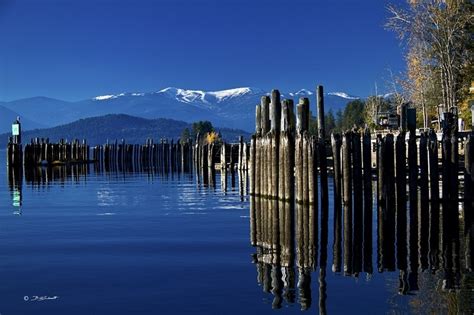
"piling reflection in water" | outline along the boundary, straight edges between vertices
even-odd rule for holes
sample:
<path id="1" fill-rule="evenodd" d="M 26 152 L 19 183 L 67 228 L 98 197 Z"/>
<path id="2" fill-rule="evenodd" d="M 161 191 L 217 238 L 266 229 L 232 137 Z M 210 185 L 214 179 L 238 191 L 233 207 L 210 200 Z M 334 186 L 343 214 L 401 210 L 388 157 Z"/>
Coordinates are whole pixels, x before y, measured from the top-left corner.
<path id="1" fill-rule="evenodd" d="M 372 233 L 372 225 L 361 224 L 361 219 L 353 219 L 350 225 L 347 220 L 342 224 L 341 209 L 332 209 L 330 217 L 325 214 L 330 212 L 326 203 L 322 200 L 320 211 L 316 210 L 313 204 L 293 203 L 251 196 L 250 227 L 250 242 L 256 249 L 253 261 L 256 266 L 258 283 L 262 286 L 263 291 L 273 295 L 273 308 L 280 308 L 284 303 L 291 304 L 298 303 L 302 310 L 310 309 L 316 292 L 311 293 L 311 280 L 315 278 L 314 272 L 318 271 L 319 302 L 318 306 L 321 314 L 326 314 L 327 290 L 326 274 L 327 266 L 328 224 L 332 221 L 334 225 L 332 253 L 332 271 L 337 275 L 341 275 L 341 258 L 344 253 L 345 276 L 359 277 L 363 271 L 371 278 L 372 268 L 372 251 L 371 240 L 363 240 Z M 474 276 L 472 272 L 472 222 L 458 213 L 459 202 L 417 204 L 416 209 L 410 209 L 405 198 L 394 195 L 385 197 L 390 200 L 400 200 L 398 204 L 388 204 L 385 199 L 378 202 L 376 223 L 377 233 L 377 269 L 381 272 L 397 272 L 399 276 L 399 287 L 393 289 L 401 295 L 432 295 L 455 294 L 459 300 L 458 311 L 472 309 L 472 280 Z M 349 243 L 346 238 L 342 243 L 342 235 L 352 237 Z M 411 213 L 407 221 L 406 213 Z M 464 305 L 460 302 L 465 299 Z"/>
<path id="2" fill-rule="evenodd" d="M 251 198 L 251 212 L 250 216 L 251 226 L 251 244 L 256 247 L 257 251 L 254 255 L 254 262 L 257 266 L 258 282 L 262 287 L 264 291 L 274 295 L 273 308 L 281 308 L 283 301 L 290 303 L 294 303 L 295 299 L 295 259 L 294 236 L 294 207 L 286 202 L 274 200 L 257 198 Z M 307 284 L 309 289 L 309 281 L 301 281 L 301 274 L 306 275 L 310 274 L 310 267 L 308 262 L 302 261 L 308 256 L 298 251 L 298 259 L 297 263 L 298 271 L 300 275 L 298 285 L 300 292 L 304 292 Z M 311 298 L 311 294 L 309 294 L 309 301 Z"/>
<path id="3" fill-rule="evenodd" d="M 156 165 L 136 165 L 125 163 L 109 163 L 99 162 L 88 164 L 65 164 L 50 166 L 46 166 L 23 167 L 24 166 L 7 167 L 7 175 L 10 194 L 12 199 L 13 213 L 20 215 L 22 214 L 23 196 L 23 181 L 28 187 L 37 188 L 42 188 L 59 183 L 61 184 L 87 182 L 87 178 L 92 174 L 96 176 L 103 176 L 108 179 L 118 180 L 127 178 L 136 174 L 147 174 L 150 179 L 157 177 L 163 180 L 177 178 L 183 176 L 192 177 L 191 167 L 184 167 L 176 165 L 173 168 L 170 163 L 168 168 Z"/>
<path id="4" fill-rule="evenodd" d="M 319 267 L 319 307 L 321 314 L 326 314 L 326 279 L 328 232 L 328 203 L 323 199 L 321 203 L 321 226 L 318 225 L 319 219 L 314 204 L 304 203 L 294 203 L 265 198 L 251 197 L 250 225 L 251 229 L 251 244 L 256 247 L 256 253 L 253 258 L 257 268 L 258 282 L 265 292 L 271 293 L 274 297 L 272 306 L 279 309 L 283 303 L 292 304 L 296 302 L 296 296 L 302 310 L 307 310 L 313 305 L 311 286 L 312 273 Z"/>

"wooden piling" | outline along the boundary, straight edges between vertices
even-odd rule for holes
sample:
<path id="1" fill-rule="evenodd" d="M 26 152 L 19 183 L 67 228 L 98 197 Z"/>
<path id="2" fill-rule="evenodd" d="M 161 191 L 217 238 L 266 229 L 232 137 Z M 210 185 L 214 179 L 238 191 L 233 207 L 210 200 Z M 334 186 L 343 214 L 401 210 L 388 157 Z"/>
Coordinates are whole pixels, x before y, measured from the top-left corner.
<path id="1" fill-rule="evenodd" d="M 405 133 L 404 131 L 400 131 L 395 140 L 395 157 L 396 197 L 396 222 L 397 230 L 396 234 L 397 238 L 397 267 L 401 270 L 405 270 L 407 266 L 407 246 L 406 239 L 407 229 L 406 196 L 407 192 L 406 187 L 406 150 Z"/>
<path id="2" fill-rule="evenodd" d="M 270 98 L 267 96 L 262 96 L 261 101 L 261 115 L 262 121 L 261 123 L 262 135 L 264 135 L 270 131 Z"/>
<path id="3" fill-rule="evenodd" d="M 343 187 L 344 223 L 344 273 L 347 275 L 352 275 L 353 271 L 352 270 L 352 187 L 351 154 L 352 150 L 351 146 L 352 140 L 352 132 L 344 132 L 342 143 Z"/>
<path id="4" fill-rule="evenodd" d="M 439 202 L 439 181 L 438 158 L 438 145 L 437 136 L 434 130 L 430 130 L 428 138 L 428 150 L 429 172 L 430 199 L 433 202 Z"/>
<path id="5" fill-rule="evenodd" d="M 372 150 L 370 129 L 365 128 L 362 138 L 363 174 L 364 208 L 363 218 L 364 216 L 363 223 L 364 228 L 363 245 L 364 263 L 363 270 L 369 274 L 373 272 L 372 263 L 372 194 Z"/>
<path id="6" fill-rule="evenodd" d="M 322 200 L 327 200 L 328 196 L 328 190 L 327 167 L 327 160 L 326 145 L 325 138 L 326 140 L 325 125 L 325 119 L 323 87 L 320 84 L 317 88 L 317 100 L 318 122 L 318 152 L 320 175 L 321 192 L 321 196 Z"/>
<path id="7" fill-rule="evenodd" d="M 333 221 L 334 225 L 334 234 L 333 257 L 333 272 L 341 272 L 341 261 L 342 219 L 342 183 L 341 156 L 341 145 L 342 143 L 340 134 L 332 134 L 331 138 L 333 161 L 334 177 L 334 217 Z"/>
<path id="8" fill-rule="evenodd" d="M 352 252 L 353 256 L 353 272 L 357 273 L 362 271 L 362 261 L 363 223 L 363 189 L 362 166 L 361 138 L 359 132 L 354 130 L 352 133 L 352 170 L 353 192 L 353 222 L 354 226 L 353 241 L 353 248 Z"/>

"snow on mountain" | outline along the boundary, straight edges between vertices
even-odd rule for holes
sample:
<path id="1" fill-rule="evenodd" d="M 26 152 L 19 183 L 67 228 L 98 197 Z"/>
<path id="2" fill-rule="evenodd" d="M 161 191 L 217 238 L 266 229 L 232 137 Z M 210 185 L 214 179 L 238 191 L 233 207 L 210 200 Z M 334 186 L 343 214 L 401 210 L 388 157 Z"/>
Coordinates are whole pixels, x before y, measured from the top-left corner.
<path id="1" fill-rule="evenodd" d="M 206 93 L 213 96 L 217 99 L 218 103 L 226 100 L 230 98 L 239 97 L 250 93 L 254 93 L 254 91 L 249 87 L 244 87 L 242 88 L 237 88 L 225 90 L 210 92 Z"/>
<path id="2" fill-rule="evenodd" d="M 156 93 L 157 94 L 162 94 L 166 95 L 170 97 L 174 97 L 178 101 L 186 103 L 201 102 L 207 103 L 208 102 L 204 99 L 206 94 L 204 91 L 196 90 L 188 90 L 177 88 L 172 87 L 168 87 Z"/>
<path id="3" fill-rule="evenodd" d="M 351 100 L 361 99 L 358 97 L 352 96 L 346 93 L 342 92 L 331 92 L 326 94 L 336 96 L 346 99 Z"/>
<path id="4" fill-rule="evenodd" d="M 113 95 L 113 94 L 97 96 L 92 99 L 96 101 L 101 101 L 113 99 L 117 99 L 117 98 L 130 95 L 131 96 L 143 96 L 146 94 L 144 93 L 119 93 L 121 94 Z"/>
<path id="5" fill-rule="evenodd" d="M 301 97 L 313 95 L 313 92 L 310 91 L 306 89 L 302 89 L 294 93 L 290 93 L 288 94 L 292 97 Z"/>
<path id="6" fill-rule="evenodd" d="M 98 101 L 112 99 L 112 98 L 116 98 L 119 96 L 113 95 L 104 95 L 100 96 L 97 96 L 93 98 L 93 99 Z"/>
<path id="7" fill-rule="evenodd" d="M 226 101 L 232 98 L 237 98 L 249 94 L 260 93 L 261 91 L 257 89 L 253 89 L 249 87 L 246 87 L 215 91 L 189 90 L 171 87 L 169 87 L 156 92 L 158 94 L 163 94 L 175 99 L 180 102 L 189 103 L 200 102 L 209 104 L 214 103 L 218 103 Z"/>

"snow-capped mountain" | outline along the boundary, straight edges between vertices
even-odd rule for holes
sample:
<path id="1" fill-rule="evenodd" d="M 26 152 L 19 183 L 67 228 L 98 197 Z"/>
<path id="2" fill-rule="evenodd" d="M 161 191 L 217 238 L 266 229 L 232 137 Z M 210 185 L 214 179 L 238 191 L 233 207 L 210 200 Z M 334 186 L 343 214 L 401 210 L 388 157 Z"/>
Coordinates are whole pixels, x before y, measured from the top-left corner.
<path id="1" fill-rule="evenodd" d="M 78 119 L 109 114 L 126 114 L 146 118 L 166 118 L 192 122 L 200 120 L 210 120 L 214 125 L 218 126 L 243 129 L 249 131 L 254 131 L 255 105 L 260 103 L 261 96 L 270 94 L 260 88 L 245 87 L 214 91 L 190 90 L 173 87 L 169 87 L 153 92 L 137 92 L 99 95 L 87 100 L 75 102 L 67 102 L 44 97 L 27 99 L 2 103 L 5 108 L 13 109 L 24 117 L 29 118 L 46 126 L 54 126 L 74 121 Z M 325 103 L 326 109 L 335 111 L 344 107 L 348 102 L 358 98 L 341 92 L 325 93 Z M 310 97 L 312 112 L 316 111 L 314 92 L 304 89 L 294 92 L 281 92 L 282 98 L 291 98 L 297 102 L 299 97 Z"/>

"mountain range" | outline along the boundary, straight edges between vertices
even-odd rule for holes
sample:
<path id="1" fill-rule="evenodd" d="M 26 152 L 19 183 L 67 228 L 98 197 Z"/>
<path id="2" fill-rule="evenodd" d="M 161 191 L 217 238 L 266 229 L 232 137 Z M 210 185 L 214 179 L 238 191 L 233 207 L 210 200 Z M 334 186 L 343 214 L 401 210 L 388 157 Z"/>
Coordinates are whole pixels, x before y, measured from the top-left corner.
<path id="1" fill-rule="evenodd" d="M 70 140 L 77 139 L 81 140 L 85 138 L 90 145 L 104 144 L 108 141 L 112 142 L 123 139 L 128 143 L 133 144 L 143 143 L 149 138 L 157 142 L 161 138 L 172 139 L 176 140 L 181 136 L 182 132 L 185 128 L 192 128 L 190 124 L 186 122 L 163 118 L 155 119 L 147 119 L 121 114 L 111 114 L 103 116 L 81 119 L 71 123 L 50 128 L 30 130 L 22 133 L 23 142 L 24 144 L 35 138 L 49 138 L 50 142 L 57 142 L 61 139 Z M 237 142 L 240 135 L 248 139 L 250 134 L 242 130 L 231 129 L 227 128 L 215 128 L 221 135 L 224 140 L 228 142 Z M 0 149 L 6 147 L 10 133 L 5 133 L 0 135 Z"/>
<path id="2" fill-rule="evenodd" d="M 38 128 L 53 127 L 70 123 L 85 118 L 96 117 L 111 114 L 123 114 L 150 119 L 163 118 L 183 121 L 188 123 L 200 120 L 209 120 L 216 126 L 225 126 L 229 128 L 239 128 L 251 133 L 254 129 L 255 105 L 260 104 L 260 97 L 269 93 L 261 89 L 247 87 L 218 91 L 210 91 L 190 90 L 170 87 L 155 92 L 141 93 L 137 92 L 103 95 L 84 100 L 72 102 L 45 97 L 36 97 L 6 102 L 0 102 L 0 132 L 7 132 L 11 129 L 10 125 L 16 116 L 21 116 L 24 131 Z M 350 101 L 359 98 L 340 92 L 325 94 L 325 109 L 336 111 L 344 107 Z M 282 97 L 296 100 L 300 97 L 310 97 L 312 111 L 316 112 L 315 98 L 312 91 L 303 89 L 293 93 L 282 93 Z"/>

